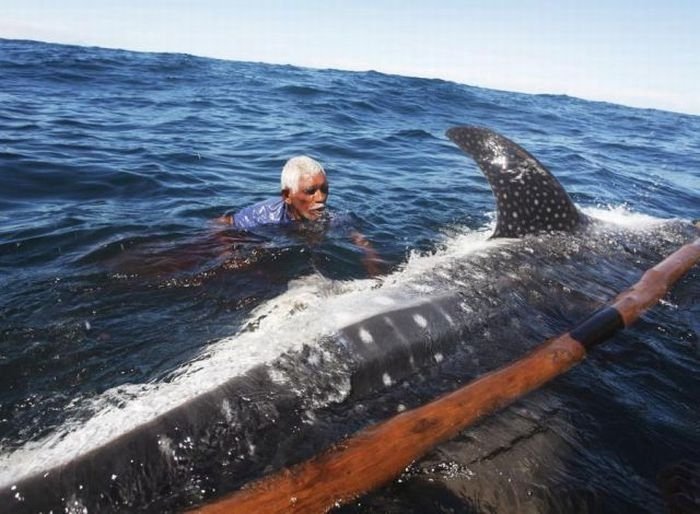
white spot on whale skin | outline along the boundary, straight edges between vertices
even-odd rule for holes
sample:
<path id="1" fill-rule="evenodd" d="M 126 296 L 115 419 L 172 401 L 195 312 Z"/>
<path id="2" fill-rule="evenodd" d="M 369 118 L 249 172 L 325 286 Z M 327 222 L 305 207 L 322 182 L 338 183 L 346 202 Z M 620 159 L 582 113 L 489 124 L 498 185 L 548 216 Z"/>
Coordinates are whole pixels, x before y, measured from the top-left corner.
<path id="1" fill-rule="evenodd" d="M 414 314 L 413 316 L 413 320 L 414 320 L 416 324 L 422 328 L 426 328 L 428 324 L 426 318 L 419 314 Z"/>
<path id="2" fill-rule="evenodd" d="M 302 421 L 304 424 L 311 425 L 315 424 L 317 421 L 317 417 L 313 410 L 308 410 L 304 412 L 304 418 Z"/>
<path id="3" fill-rule="evenodd" d="M 435 352 L 434 358 L 437 363 L 441 363 L 444 359 L 444 357 L 442 353 L 438 352 L 436 354 Z"/>
<path id="4" fill-rule="evenodd" d="M 222 402 L 221 409 L 223 415 L 227 423 L 231 422 L 233 418 L 233 415 L 230 403 L 228 399 L 224 399 Z"/>
<path id="5" fill-rule="evenodd" d="M 391 377 L 388 373 L 385 372 L 382 376 L 382 380 L 384 385 L 387 386 L 387 387 L 392 385 L 393 381 Z"/>
<path id="6" fill-rule="evenodd" d="M 79 499 L 73 494 L 68 500 L 64 506 L 64 512 L 67 514 L 88 514 L 88 510 L 85 506 L 80 499 Z M 53 512 L 52 510 L 48 512 Z"/>
<path id="7" fill-rule="evenodd" d="M 172 445 L 172 440 L 165 436 L 161 436 L 158 441 L 158 445 L 160 450 L 166 457 L 171 458 L 175 457 Z"/>
<path id="8" fill-rule="evenodd" d="M 374 339 L 370 332 L 364 328 L 360 328 L 358 332 L 358 334 L 363 343 L 368 344 L 374 343 Z"/>
<path id="9" fill-rule="evenodd" d="M 447 313 L 443 312 L 443 315 L 446 320 L 452 327 L 456 326 L 456 324 L 451 316 Z"/>

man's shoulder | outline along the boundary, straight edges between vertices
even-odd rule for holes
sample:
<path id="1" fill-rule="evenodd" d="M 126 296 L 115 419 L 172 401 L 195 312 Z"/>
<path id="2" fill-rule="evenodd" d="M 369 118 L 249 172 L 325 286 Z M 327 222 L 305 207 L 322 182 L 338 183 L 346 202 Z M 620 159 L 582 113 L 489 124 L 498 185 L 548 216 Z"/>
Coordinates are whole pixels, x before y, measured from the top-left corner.
<path id="1" fill-rule="evenodd" d="M 279 197 L 273 197 L 255 203 L 242 209 L 238 212 L 249 211 L 260 211 L 273 209 L 281 207 L 283 203 L 283 199 Z"/>
<path id="2" fill-rule="evenodd" d="M 272 224 L 278 224 L 287 222 L 287 217 L 285 205 L 282 198 L 269 198 L 244 208 L 237 212 L 234 216 L 234 223 L 238 229 L 249 229 L 259 225 Z"/>

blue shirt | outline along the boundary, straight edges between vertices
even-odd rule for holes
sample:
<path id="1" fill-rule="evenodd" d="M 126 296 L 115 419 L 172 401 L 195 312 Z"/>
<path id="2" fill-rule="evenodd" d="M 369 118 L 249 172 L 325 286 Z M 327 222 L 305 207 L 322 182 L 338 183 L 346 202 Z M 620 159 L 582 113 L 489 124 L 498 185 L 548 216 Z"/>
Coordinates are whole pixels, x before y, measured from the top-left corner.
<path id="1" fill-rule="evenodd" d="M 242 230 L 248 230 L 261 225 L 276 224 L 286 224 L 294 221 L 288 212 L 287 205 L 282 198 L 272 198 L 254 204 L 244 208 L 234 214 L 233 219 L 235 227 Z"/>

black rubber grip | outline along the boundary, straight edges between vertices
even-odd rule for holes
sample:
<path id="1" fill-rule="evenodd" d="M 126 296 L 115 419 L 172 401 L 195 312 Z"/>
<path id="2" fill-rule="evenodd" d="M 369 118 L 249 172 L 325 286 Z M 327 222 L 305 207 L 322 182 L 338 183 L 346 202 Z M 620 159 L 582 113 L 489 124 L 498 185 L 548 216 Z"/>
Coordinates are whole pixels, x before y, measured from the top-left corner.
<path id="1" fill-rule="evenodd" d="M 613 307 L 607 306 L 597 311 L 570 331 L 570 336 L 582 344 L 588 350 L 613 335 L 616 331 L 624 327 L 623 319 L 619 312 Z"/>

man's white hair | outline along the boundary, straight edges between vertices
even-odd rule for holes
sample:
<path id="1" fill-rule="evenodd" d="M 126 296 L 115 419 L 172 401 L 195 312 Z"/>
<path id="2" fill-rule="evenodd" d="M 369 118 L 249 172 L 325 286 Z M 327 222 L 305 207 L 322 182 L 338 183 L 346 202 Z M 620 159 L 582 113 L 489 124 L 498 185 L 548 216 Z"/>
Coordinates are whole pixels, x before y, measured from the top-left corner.
<path id="1" fill-rule="evenodd" d="M 284 165 L 281 176 L 281 190 L 287 189 L 295 193 L 299 188 L 299 184 L 303 176 L 314 176 L 318 174 L 325 175 L 325 171 L 319 162 L 307 156 L 304 155 L 291 158 Z"/>

